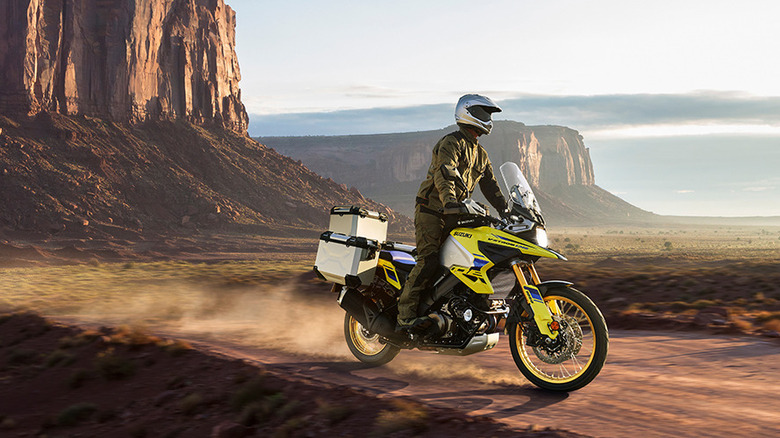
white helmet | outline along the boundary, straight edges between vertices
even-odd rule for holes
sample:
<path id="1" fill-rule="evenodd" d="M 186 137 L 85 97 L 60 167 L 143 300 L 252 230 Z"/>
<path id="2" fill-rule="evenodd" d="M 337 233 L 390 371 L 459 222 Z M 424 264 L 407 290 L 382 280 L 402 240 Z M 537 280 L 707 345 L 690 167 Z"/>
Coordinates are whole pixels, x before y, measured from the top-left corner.
<path id="1" fill-rule="evenodd" d="M 491 114 L 495 112 L 502 112 L 501 108 L 495 104 L 492 100 L 487 97 L 476 94 L 466 94 L 459 99 L 455 109 L 455 119 L 458 124 L 463 124 L 473 126 L 477 128 L 485 134 L 489 134 L 492 128 Z"/>

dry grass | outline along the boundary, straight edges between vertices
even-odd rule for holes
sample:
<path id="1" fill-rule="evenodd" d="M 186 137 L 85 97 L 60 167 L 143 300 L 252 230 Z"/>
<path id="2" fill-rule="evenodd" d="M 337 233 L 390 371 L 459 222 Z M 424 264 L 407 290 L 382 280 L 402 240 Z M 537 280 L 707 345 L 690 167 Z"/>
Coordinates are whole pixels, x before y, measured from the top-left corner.
<path id="1" fill-rule="evenodd" d="M 563 250 L 570 262 L 542 259 L 536 266 L 543 280 L 554 279 L 571 280 L 605 311 L 636 311 L 687 314 L 712 305 L 746 310 L 745 320 L 750 321 L 763 311 L 780 311 L 780 274 L 771 272 L 780 262 L 780 227 L 695 226 L 643 227 L 620 227 L 550 228 L 551 247 Z M 160 342 L 146 333 L 146 326 L 153 330 L 173 323 L 198 323 L 230 312 L 238 318 L 255 321 L 243 313 L 251 313 L 252 306 L 262 305 L 254 297 L 270 292 L 287 294 L 285 287 L 311 286 L 301 283 L 291 285 L 291 280 L 311 270 L 311 261 L 303 257 L 293 261 L 281 258 L 277 261 L 226 261 L 214 263 L 199 263 L 182 261 L 102 263 L 81 265 L 0 269 L 0 308 L 27 309 L 50 315 L 62 315 L 109 325 L 127 324 L 110 338 L 112 342 L 134 345 Z M 95 333 L 61 341 L 61 349 L 71 348 L 91 341 Z M 183 354 L 190 346 L 179 344 L 167 346 L 172 354 Z M 756 321 L 756 328 L 766 323 L 769 331 L 776 323 Z M 305 310 L 308 303 L 299 302 L 299 308 Z M 278 251 L 279 258 L 287 249 Z"/>

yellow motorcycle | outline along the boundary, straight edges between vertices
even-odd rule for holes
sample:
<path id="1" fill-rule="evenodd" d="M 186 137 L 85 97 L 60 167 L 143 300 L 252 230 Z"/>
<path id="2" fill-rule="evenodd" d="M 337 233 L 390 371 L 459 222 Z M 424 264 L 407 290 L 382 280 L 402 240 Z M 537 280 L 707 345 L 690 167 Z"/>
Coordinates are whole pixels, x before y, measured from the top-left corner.
<path id="1" fill-rule="evenodd" d="M 414 334 L 396 331 L 397 301 L 406 279 L 415 263 L 415 248 L 404 244 L 352 237 L 351 244 L 361 249 L 368 260 L 377 260 L 373 278 L 341 282 L 334 285 L 340 306 L 346 310 L 344 329 L 347 345 L 356 358 L 368 364 L 381 365 L 390 361 L 403 349 L 429 350 L 445 354 L 468 355 L 492 349 L 499 342 L 499 332 L 507 333 L 514 362 L 525 377 L 540 388 L 556 391 L 573 391 L 588 385 L 598 374 L 606 362 L 609 340 L 607 327 L 601 312 L 587 296 L 565 281 L 542 281 L 533 264 L 542 257 L 563 260 L 567 258 L 549 247 L 541 211 L 529 184 L 516 164 L 509 162 L 499 167 L 509 194 L 510 206 L 502 219 L 491 217 L 483 206 L 471 200 L 464 202 L 460 219 L 443 244 L 440 252 L 441 268 L 433 287 L 421 301 L 420 308 L 436 322 L 427 332 Z M 449 177 L 457 181 L 459 175 L 450 168 Z M 339 237 L 331 233 L 325 240 Z"/>

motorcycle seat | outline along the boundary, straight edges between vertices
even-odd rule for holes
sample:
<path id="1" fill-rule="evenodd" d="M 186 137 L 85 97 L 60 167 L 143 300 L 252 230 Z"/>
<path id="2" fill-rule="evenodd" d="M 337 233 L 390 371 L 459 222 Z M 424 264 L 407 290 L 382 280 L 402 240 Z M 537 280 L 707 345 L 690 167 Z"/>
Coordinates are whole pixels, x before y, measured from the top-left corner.
<path id="1" fill-rule="evenodd" d="M 414 257 L 417 253 L 416 247 L 411 245 L 407 245 L 399 242 L 385 242 L 381 245 L 383 250 L 392 251 L 399 251 L 410 255 Z"/>
<path id="2" fill-rule="evenodd" d="M 380 252 L 380 258 L 386 260 L 390 261 L 396 268 L 402 271 L 409 271 L 416 265 L 416 261 L 413 255 L 406 252 L 392 250 L 388 251 L 384 250 Z"/>

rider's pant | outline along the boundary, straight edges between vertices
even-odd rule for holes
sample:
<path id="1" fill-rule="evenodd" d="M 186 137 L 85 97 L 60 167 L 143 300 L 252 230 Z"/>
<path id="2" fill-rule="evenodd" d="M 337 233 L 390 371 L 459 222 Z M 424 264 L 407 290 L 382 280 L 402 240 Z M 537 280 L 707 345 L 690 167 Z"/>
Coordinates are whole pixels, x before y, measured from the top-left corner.
<path id="1" fill-rule="evenodd" d="M 417 250 L 417 263 L 411 271 L 400 296 L 398 307 L 399 313 L 398 318 L 399 322 L 411 320 L 418 316 L 418 309 L 422 293 L 430 286 L 439 267 L 439 250 L 443 234 L 444 222 L 440 216 L 420 211 L 421 206 L 417 205 L 414 219 Z"/>

